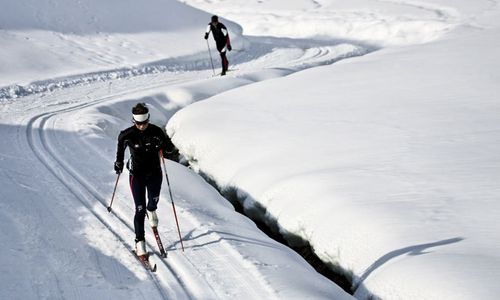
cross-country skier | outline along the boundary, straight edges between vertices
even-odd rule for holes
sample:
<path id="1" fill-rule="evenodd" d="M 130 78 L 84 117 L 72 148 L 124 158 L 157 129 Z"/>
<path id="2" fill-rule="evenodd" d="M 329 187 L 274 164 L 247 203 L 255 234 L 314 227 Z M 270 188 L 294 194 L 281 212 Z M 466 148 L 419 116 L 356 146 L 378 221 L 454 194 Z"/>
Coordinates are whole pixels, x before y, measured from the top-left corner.
<path id="1" fill-rule="evenodd" d="M 136 254 L 139 256 L 146 255 L 144 224 L 146 213 L 147 213 L 150 225 L 153 227 L 158 227 L 158 218 L 156 212 L 162 181 L 162 175 L 160 157 L 159 151 L 162 151 L 164 157 L 170 158 L 173 154 L 175 148 L 171 141 L 161 128 L 153 124 L 148 123 L 150 116 L 148 107 L 143 103 L 139 103 L 132 108 L 132 113 L 134 125 L 120 132 L 118 139 L 116 158 L 114 165 L 114 169 L 118 175 L 123 171 L 124 163 L 124 152 L 128 146 L 130 153 L 130 160 L 126 163 L 130 174 L 129 178 L 131 191 L 135 202 L 135 209 L 134 226 L 135 230 Z M 146 204 L 146 190 L 148 199 Z"/>
<path id="2" fill-rule="evenodd" d="M 223 77 L 228 69 L 229 63 L 226 56 L 226 50 L 231 51 L 232 49 L 230 42 L 229 34 L 227 30 L 226 26 L 218 21 L 218 16 L 215 15 L 211 17 L 211 21 L 208 25 L 205 34 L 204 38 L 208 39 L 209 34 L 211 31 L 216 43 L 217 50 L 219 51 L 221 58 L 222 66 L 222 70 L 221 74 Z"/>

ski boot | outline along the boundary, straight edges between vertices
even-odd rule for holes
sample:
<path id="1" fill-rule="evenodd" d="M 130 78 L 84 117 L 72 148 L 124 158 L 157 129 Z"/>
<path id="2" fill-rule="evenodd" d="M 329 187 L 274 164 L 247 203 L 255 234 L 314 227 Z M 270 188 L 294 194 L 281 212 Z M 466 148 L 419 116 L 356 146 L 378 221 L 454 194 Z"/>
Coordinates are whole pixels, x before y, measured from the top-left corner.
<path id="1" fill-rule="evenodd" d="M 148 219 L 151 227 L 155 228 L 158 227 L 158 218 L 156 212 L 157 211 L 151 211 L 147 210 Z"/>
<path id="2" fill-rule="evenodd" d="M 136 240 L 135 248 L 136 254 L 139 257 L 144 256 L 148 253 L 147 252 L 145 248 L 145 241 L 143 240 L 138 241 Z"/>

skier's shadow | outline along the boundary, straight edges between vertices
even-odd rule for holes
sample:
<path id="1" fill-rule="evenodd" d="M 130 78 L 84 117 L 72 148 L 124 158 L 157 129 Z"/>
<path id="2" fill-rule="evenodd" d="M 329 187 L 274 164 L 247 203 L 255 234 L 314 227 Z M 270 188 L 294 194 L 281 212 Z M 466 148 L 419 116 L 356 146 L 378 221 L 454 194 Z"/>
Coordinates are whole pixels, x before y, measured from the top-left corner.
<path id="1" fill-rule="evenodd" d="M 231 233 L 211 230 L 194 236 L 195 228 L 188 233 L 183 236 L 183 241 L 192 241 L 214 234 L 217 238 L 199 244 L 191 245 L 187 248 L 195 249 L 204 247 L 208 245 L 220 243 L 223 240 L 244 243 L 248 243 L 265 247 L 279 249 L 278 244 L 264 242 L 264 241 L 235 234 Z M 175 250 L 180 242 L 178 241 L 169 246 L 167 250 Z"/>
<path id="2" fill-rule="evenodd" d="M 395 250 L 388 253 L 384 255 L 375 261 L 371 266 L 367 268 L 363 274 L 360 278 L 354 282 L 352 290 L 355 291 L 360 287 L 366 278 L 377 269 L 392 259 L 402 255 L 408 255 L 415 256 L 430 253 L 430 251 L 424 251 L 430 248 L 446 245 L 459 242 L 465 239 L 461 237 L 456 237 L 431 243 L 410 246 Z"/>

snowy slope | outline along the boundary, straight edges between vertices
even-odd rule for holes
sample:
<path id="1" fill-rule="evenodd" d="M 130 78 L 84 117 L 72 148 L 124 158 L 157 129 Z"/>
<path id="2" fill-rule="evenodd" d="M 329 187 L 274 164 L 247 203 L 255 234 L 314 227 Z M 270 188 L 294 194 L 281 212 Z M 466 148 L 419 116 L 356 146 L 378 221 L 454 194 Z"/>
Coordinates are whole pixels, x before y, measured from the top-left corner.
<path id="1" fill-rule="evenodd" d="M 0 51 L 0 87 L 15 85 L 26 85 L 32 82 L 52 78 L 127 67 L 132 68 L 148 63 L 160 67 L 167 67 L 171 69 L 185 69 L 184 61 L 180 58 L 175 65 L 170 59 L 189 56 L 193 61 L 197 53 L 206 50 L 206 44 L 193 42 L 193 37 L 201 37 L 200 29 L 210 17 L 208 13 L 200 11 L 173 0 L 118 1 L 78 0 L 55 1 L 47 0 L 21 0 L 17 1 L 2 1 L 2 9 L 0 13 L 0 39 L 3 45 Z M 241 30 L 236 24 L 230 23 L 234 39 L 238 40 L 237 33 Z"/>
<path id="2" fill-rule="evenodd" d="M 500 164 L 499 121 L 500 53 L 499 2 L 440 1 L 432 3 L 405 1 L 357 2 L 318 1 L 315 8 L 309 3 L 281 11 L 269 1 L 256 17 L 243 14 L 231 6 L 212 7 L 226 13 L 234 12 L 233 19 L 251 28 L 252 34 L 303 37 L 304 32 L 271 21 L 289 16 L 293 24 L 299 17 L 304 29 L 322 23 L 315 18 L 291 13 L 297 10 L 318 11 L 331 7 L 336 14 L 346 10 L 369 15 L 386 24 L 386 12 L 393 11 L 394 29 L 405 24 L 405 19 L 419 20 L 424 23 L 416 27 L 423 36 L 419 42 L 433 42 L 421 45 L 387 48 L 363 57 L 305 71 L 283 78 L 244 87 L 190 106 L 176 114 L 168 123 L 168 132 L 196 168 L 211 176 L 222 189 L 237 189 L 240 200 L 249 211 L 265 209 L 263 218 L 278 225 L 281 233 L 309 241 L 316 252 L 324 261 L 333 263 L 352 276 L 356 297 L 365 299 L 372 295 L 387 299 L 495 299 L 500 292 L 497 282 L 500 278 L 498 230 Z M 370 26 L 372 37 L 381 38 L 383 45 L 392 45 L 398 33 L 407 42 L 414 41 L 410 33 L 398 30 L 396 36 L 381 35 L 377 26 Z M 427 31 L 437 19 L 454 30 L 436 40 L 435 33 Z M 365 34 L 348 25 L 352 39 L 363 39 Z M 205 1 L 192 1 L 206 9 L 213 6 Z M 328 35 L 337 37 L 339 28 L 332 28 Z M 358 18 L 348 18 L 344 23 L 357 24 Z M 423 12 L 434 15 L 429 23 Z M 360 12 L 358 5 L 367 3 Z"/>
<path id="3" fill-rule="evenodd" d="M 3 1 L 0 18 L 0 135 L 5 142 L 0 145 L 0 238 L 5 242 L 1 250 L 0 299 L 78 298 L 185 299 L 352 299 L 349 295 L 319 274 L 294 252 L 267 238 L 192 170 L 210 175 L 223 190 L 236 191 L 248 211 L 263 218 L 286 235 L 306 239 L 320 257 L 352 277 L 356 298 L 366 299 L 374 295 L 386 299 L 495 299 L 500 292 L 496 283 L 500 276 L 497 227 L 500 166 L 498 132 L 499 43 L 498 38 L 499 2 L 493 1 L 317 0 L 257 1 L 190 0 L 186 1 L 72 1 Z M 158 273 L 148 274 L 129 252 L 133 243 L 133 207 L 125 173 L 120 179 L 112 215 L 106 211 L 116 177 L 112 169 L 118 131 L 130 125 L 130 106 L 140 101 L 150 104 L 153 122 L 161 126 L 168 123 L 168 132 L 191 164 L 191 170 L 172 161 L 167 164 L 186 252 L 181 252 L 167 188 L 164 182 L 159 210 L 160 232 L 170 256 L 164 262 L 155 255 Z M 231 71 L 225 78 L 213 77 L 203 32 L 211 14 L 220 14 L 233 36 L 234 50 L 229 55 Z M 155 250 L 154 238 L 147 232 L 148 249 Z M 217 72 L 219 61 L 209 39 Z"/>
<path id="4" fill-rule="evenodd" d="M 233 207 L 197 175 L 188 169 L 172 162 L 167 164 L 186 251 L 181 252 L 166 185 L 163 186 L 159 211 L 160 231 L 170 257 L 163 261 L 154 256 L 159 269 L 155 275 L 148 274 L 129 252 L 133 243 L 133 206 L 126 177 L 120 179 L 112 215 L 106 211 L 116 176 L 112 170 L 117 133 L 130 124 L 130 107 L 139 100 L 148 102 L 152 110 L 152 121 L 163 125 L 176 110 L 191 102 L 184 96 L 202 91 L 206 95 L 253 82 L 248 79 L 236 79 L 228 83 L 217 78 L 208 83 L 197 80 L 201 73 L 189 72 L 183 75 L 168 73 L 135 77 L 113 83 L 101 82 L 58 90 L 49 94 L 30 96 L 2 103 L 2 137 L 14 143 L 3 143 L 1 147 L 2 167 L 1 180 L 5 188 L 0 191 L 1 206 L 10 214 L 2 214 L 2 239 L 10 242 L 1 250 L 6 272 L 2 273 L 2 298 L 77 298 L 104 297 L 108 298 L 223 299 L 238 297 L 246 299 L 301 299 L 305 297 L 350 299 L 349 295 L 315 271 L 297 254 L 263 235 L 252 222 L 234 211 Z M 153 237 L 147 231 L 148 249 L 156 249 Z"/>
<path id="5" fill-rule="evenodd" d="M 286 41 L 255 38 L 244 43 L 253 53 L 238 52 L 230 59 L 241 62 L 240 76 L 226 80 L 213 77 L 202 37 L 210 15 L 172 1 L 134 3 L 89 1 L 85 2 L 21 1 L 6 3 L 2 16 L 1 32 L 3 68 L 0 73 L 3 82 L 16 84 L 15 88 L 5 87 L 0 94 L 0 135 L 5 142 L 0 145 L 0 176 L 1 238 L 4 244 L 1 250 L 0 299 L 76 298 L 179 299 L 254 299 L 353 298 L 319 274 L 294 252 L 266 237 L 246 218 L 235 212 L 232 206 L 198 175 L 187 168 L 173 162 L 167 164 L 186 252 L 181 252 L 167 188 L 164 182 L 159 209 L 160 233 L 169 256 L 165 261 L 153 254 L 158 270 L 154 275 L 145 271 L 130 252 L 133 242 L 133 206 L 126 173 L 120 177 L 112 214 L 107 211 L 116 176 L 112 169 L 118 132 L 130 125 L 130 107 L 138 101 L 148 102 L 152 111 L 152 121 L 161 126 L 179 109 L 191 103 L 230 89 L 340 59 L 346 56 L 363 54 L 368 50 L 355 45 L 302 41 L 296 46 Z M 228 22 L 237 47 L 239 26 Z M 151 233 L 147 232 L 148 249 L 155 252 L 156 246 Z M 128 25 L 122 25 L 124 16 L 138 16 Z M 83 13 L 72 18 L 62 18 L 81 8 Z M 166 10 L 172 17 L 168 21 L 159 20 Z M 263 65 L 277 68 L 262 71 Z M 101 60 L 106 55 L 117 60 Z"/>

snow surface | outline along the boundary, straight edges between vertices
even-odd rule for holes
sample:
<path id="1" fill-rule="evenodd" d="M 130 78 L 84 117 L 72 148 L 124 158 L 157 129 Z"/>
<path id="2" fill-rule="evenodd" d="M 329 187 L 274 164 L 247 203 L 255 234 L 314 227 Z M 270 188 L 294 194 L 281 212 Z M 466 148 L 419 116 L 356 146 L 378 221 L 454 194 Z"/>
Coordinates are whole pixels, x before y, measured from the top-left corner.
<path id="1" fill-rule="evenodd" d="M 296 2 L 287 10 L 282 10 L 276 1 L 262 2 L 262 8 L 256 15 L 237 5 L 213 5 L 207 1 L 191 1 L 231 18 L 255 35 L 290 36 L 300 38 L 317 34 L 338 37 L 345 31 L 352 40 L 380 41 L 383 46 L 406 43 L 399 47 L 389 47 L 362 57 L 304 71 L 282 78 L 243 87 L 192 105 L 180 111 L 169 122 L 167 129 L 174 142 L 199 170 L 211 177 L 223 189 L 237 189 L 241 201 L 250 213 L 263 207 L 268 221 L 276 224 L 284 235 L 298 236 L 309 242 L 319 256 L 353 277 L 356 298 L 367 299 L 371 294 L 384 299 L 495 299 L 499 293 L 500 266 L 498 225 L 500 186 L 500 92 L 500 51 L 498 2 L 437 1 L 430 3 L 415 1 L 338 1 Z M 337 14 L 350 26 L 332 25 L 315 30 L 323 24 L 317 13 L 334 22 Z M 371 27 L 360 29 L 360 21 L 378 20 Z M 407 30 L 408 23 L 416 23 L 417 35 Z M 411 42 L 430 42 L 425 44 L 409 45 Z M 379 30 L 382 23 L 388 30 Z"/>
<path id="2" fill-rule="evenodd" d="M 354 296 L 359 299 L 495 299 L 499 293 L 500 266 L 498 225 L 500 186 L 500 114 L 499 1 L 324 0 L 257 1 L 189 0 L 99 1 L 3 0 L 0 20 L 0 135 L 4 141 L 0 146 L 0 236 L 5 245 L 1 248 L 0 299 L 78 298 L 185 299 L 348 299 L 353 298 L 322 276 L 293 251 L 265 236 L 196 173 L 206 174 L 225 193 L 235 192 L 248 213 L 274 226 L 293 243 L 309 242 L 318 256 L 352 279 Z M 116 178 L 112 169 L 118 132 L 130 125 L 130 107 L 138 102 L 148 102 L 154 123 L 165 127 L 192 168 L 169 161 L 167 167 L 186 251 L 181 252 L 167 188 L 164 181 L 159 209 L 160 231 L 169 255 L 165 261 L 154 255 L 159 270 L 154 275 L 144 270 L 130 252 L 133 244 L 133 205 L 125 174 L 120 177 L 112 215 L 106 211 Z M 219 14 L 230 31 L 235 50 L 229 53 L 230 71 L 226 77 L 214 77 L 203 33 L 212 13 Z M 220 64 L 212 39 L 209 43 L 217 72 Z M 153 236 L 147 231 L 148 249 L 156 250 Z"/>

